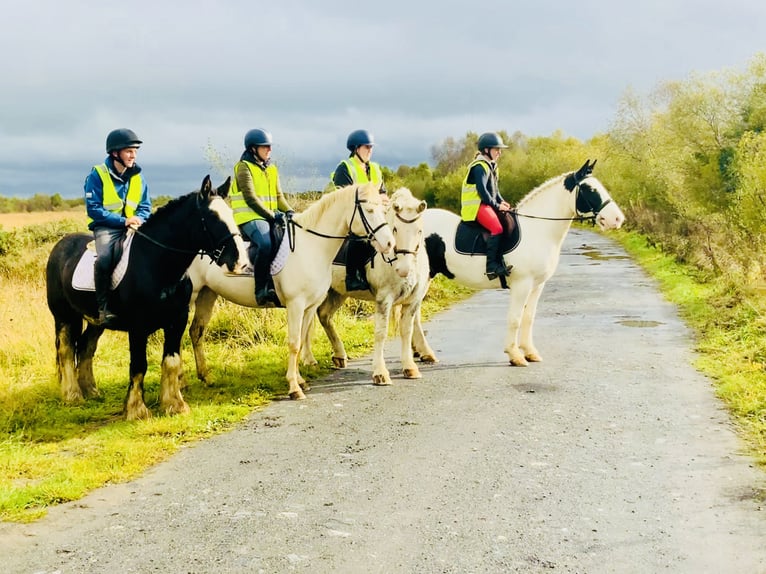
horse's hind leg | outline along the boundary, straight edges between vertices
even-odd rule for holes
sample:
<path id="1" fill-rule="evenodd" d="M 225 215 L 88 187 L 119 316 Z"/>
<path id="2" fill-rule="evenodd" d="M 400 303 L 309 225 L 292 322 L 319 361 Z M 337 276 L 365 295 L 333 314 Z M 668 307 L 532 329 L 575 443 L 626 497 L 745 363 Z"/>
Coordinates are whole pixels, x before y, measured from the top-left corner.
<path id="1" fill-rule="evenodd" d="M 419 305 L 417 310 L 414 314 L 412 338 L 412 342 L 413 356 L 419 357 L 421 362 L 430 363 L 437 363 L 439 360 L 427 340 L 421 322 L 421 306 Z"/>
<path id="2" fill-rule="evenodd" d="M 163 358 L 161 368 L 160 397 L 160 408 L 167 415 L 181 414 L 190 412 L 189 406 L 183 398 L 181 391 L 183 379 L 183 369 L 180 351 L 180 344 L 185 326 L 185 321 L 180 320 L 187 315 L 182 314 L 172 325 L 164 329 L 164 339 Z"/>
<path id="3" fill-rule="evenodd" d="M 545 284 L 543 283 L 533 289 L 527 301 L 522 318 L 519 336 L 519 344 L 524 354 L 527 361 L 534 362 L 541 362 L 542 358 L 536 348 L 533 341 L 533 327 L 537 306 Z"/>
<path id="4" fill-rule="evenodd" d="M 336 330 L 332 321 L 334 315 L 346 299 L 346 296 L 342 295 L 335 290 L 331 289 L 325 299 L 320 305 L 317 311 L 317 315 L 324 330 L 333 349 L 332 358 L 334 368 L 346 368 L 348 359 L 343 343 Z"/>
<path id="5" fill-rule="evenodd" d="M 98 341 L 104 330 L 103 327 L 88 324 L 85 330 L 79 338 L 77 345 L 77 370 L 78 384 L 84 397 L 88 398 L 100 396 L 100 392 L 97 388 L 93 372 L 93 358 L 97 348 Z"/>
<path id="6" fill-rule="evenodd" d="M 55 322 L 56 326 L 56 336 L 55 341 L 57 374 L 61 389 L 62 399 L 65 403 L 75 403 L 83 401 L 84 397 L 78 381 L 75 356 L 76 352 L 76 343 L 82 323 L 65 322 L 57 318 Z"/>
<path id="7" fill-rule="evenodd" d="M 208 386 L 212 383 L 209 369 L 206 362 L 204 346 L 205 334 L 205 330 L 211 318 L 217 298 L 217 294 L 207 287 L 203 287 L 200 291 L 194 303 L 194 313 L 192 321 L 189 328 L 189 333 L 195 358 L 197 377 L 201 381 Z"/>

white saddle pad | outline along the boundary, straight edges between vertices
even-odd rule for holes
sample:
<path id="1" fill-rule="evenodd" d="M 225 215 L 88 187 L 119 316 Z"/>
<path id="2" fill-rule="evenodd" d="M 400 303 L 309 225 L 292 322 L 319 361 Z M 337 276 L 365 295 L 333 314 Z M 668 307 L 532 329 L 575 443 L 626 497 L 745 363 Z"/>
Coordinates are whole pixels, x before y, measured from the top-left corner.
<path id="1" fill-rule="evenodd" d="M 94 269 L 96 258 L 95 245 L 95 241 L 91 241 L 87 246 L 75 269 L 72 279 L 72 286 L 75 290 L 86 291 L 95 291 Z M 115 290 L 125 275 L 127 268 L 132 240 L 135 234 L 132 229 L 128 231 L 127 236 L 123 245 L 123 253 L 121 258 L 113 272 L 112 277 L 111 289 Z"/>
<path id="2" fill-rule="evenodd" d="M 289 254 L 289 242 L 286 233 L 283 237 L 277 252 L 270 266 L 270 272 L 272 276 L 277 274 L 281 271 L 285 264 Z"/>

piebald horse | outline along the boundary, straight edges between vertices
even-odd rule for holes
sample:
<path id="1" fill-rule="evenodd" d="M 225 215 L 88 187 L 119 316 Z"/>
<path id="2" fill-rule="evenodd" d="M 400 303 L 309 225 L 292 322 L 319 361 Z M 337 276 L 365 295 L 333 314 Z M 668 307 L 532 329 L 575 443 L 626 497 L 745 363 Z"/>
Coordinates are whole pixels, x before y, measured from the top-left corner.
<path id="1" fill-rule="evenodd" d="M 286 377 L 289 387 L 289 396 L 293 399 L 305 399 L 304 391 L 309 388 L 299 371 L 298 364 L 300 349 L 317 308 L 325 298 L 332 282 L 332 263 L 344 240 L 351 235 L 367 237 L 379 253 L 387 254 L 394 249 L 395 242 L 393 233 L 386 221 L 384 207 L 378 188 L 370 183 L 362 186 L 352 185 L 327 193 L 301 213 L 295 214 L 288 223 L 287 232 L 272 267 L 275 291 L 287 311 L 288 349 L 289 354 Z M 200 380 L 207 381 L 209 374 L 203 348 L 204 330 L 210 319 L 218 295 L 237 304 L 248 307 L 257 307 L 254 292 L 254 279 L 252 275 L 231 275 L 209 264 L 209 259 L 199 257 L 190 266 L 187 272 L 193 287 L 191 300 L 195 306 L 194 315 L 189 330 Z"/>
<path id="2" fill-rule="evenodd" d="M 165 332 L 161 372 L 160 407 L 167 414 L 185 413 L 190 409 L 180 393 L 183 374 L 180 351 L 180 342 L 188 320 L 190 285 L 184 274 L 192 260 L 204 253 L 207 259 L 232 270 L 246 262 L 247 256 L 230 208 L 224 200 L 228 192 L 230 179 L 217 189 L 213 188 L 208 175 L 203 181 L 200 191 L 179 197 L 156 211 L 135 233 L 127 258 L 127 266 L 124 277 L 109 296 L 110 308 L 118 314 L 118 320 L 108 328 L 128 332 L 130 351 L 130 379 L 125 405 L 125 415 L 128 420 L 147 418 L 151 415 L 144 402 L 144 378 L 147 368 L 146 346 L 149 335 L 161 328 Z M 56 362 L 63 400 L 72 403 L 99 394 L 93 375 L 93 359 L 99 338 L 106 327 L 93 324 L 98 313 L 94 290 L 73 288 L 73 276 L 80 260 L 89 257 L 91 271 L 95 256 L 85 252 L 93 239 L 91 232 L 65 235 L 52 249 L 46 267 L 47 302 L 55 321 L 56 345 Z"/>
<path id="3" fill-rule="evenodd" d="M 504 255 L 505 262 L 513 267 L 507 282 L 510 289 L 507 332 L 504 351 L 509 357 L 511 366 L 524 366 L 542 359 L 533 341 L 533 325 L 539 299 L 546 282 L 554 273 L 558 265 L 562 244 L 574 220 L 593 220 L 602 230 L 619 228 L 625 220 L 624 215 L 601 182 L 591 174 L 595 163 L 586 162 L 579 170 L 552 178 L 528 193 L 516 206 L 517 224 L 517 236 Z M 440 209 L 429 209 L 424 215 L 424 228 L 432 278 L 440 272 L 466 286 L 476 289 L 493 289 L 501 287 L 501 278 L 489 280 L 485 274 L 485 257 L 456 248 L 456 236 L 460 217 L 448 211 Z M 418 316 L 412 341 L 416 352 L 428 348 Z"/>
<path id="4" fill-rule="evenodd" d="M 399 320 L 402 370 L 405 378 L 414 379 L 422 376 L 413 358 L 412 339 L 414 320 L 419 311 L 430 282 L 428 260 L 424 247 L 423 218 L 427 205 L 425 201 L 415 198 L 408 188 L 400 188 L 392 194 L 387 211 L 387 220 L 394 234 L 396 245 L 393 265 L 373 259 L 366 267 L 366 274 L 371 290 L 347 292 L 345 286 L 345 265 L 333 265 L 332 285 L 325 299 L 317 310 L 317 315 L 332 345 L 334 366 L 341 368 L 346 366 L 348 358 L 343 344 L 332 322 L 332 317 L 348 297 L 375 302 L 375 331 L 372 380 L 375 385 L 391 385 L 390 374 L 385 364 L 384 349 L 392 306 L 401 305 L 402 309 Z M 317 364 L 311 349 L 311 339 L 309 331 L 301 351 L 301 359 L 304 364 Z M 427 346 L 421 349 L 420 360 L 426 362 L 438 362 L 435 353 Z"/>

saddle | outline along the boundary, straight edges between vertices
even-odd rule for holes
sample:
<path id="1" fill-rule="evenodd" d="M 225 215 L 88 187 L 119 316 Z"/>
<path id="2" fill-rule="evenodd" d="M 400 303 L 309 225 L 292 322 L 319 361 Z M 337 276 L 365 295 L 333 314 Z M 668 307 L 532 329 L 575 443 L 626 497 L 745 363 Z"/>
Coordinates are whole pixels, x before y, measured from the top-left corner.
<path id="1" fill-rule="evenodd" d="M 354 257 L 358 267 L 364 267 L 368 263 L 374 264 L 375 249 L 369 241 L 365 241 L 353 239 L 345 239 L 340 249 L 333 260 L 333 265 L 347 266 L 349 260 L 349 256 Z M 355 247 L 350 250 L 349 247 L 353 241 Z"/>
<path id="2" fill-rule="evenodd" d="M 486 239 L 491 235 L 487 230 L 475 221 L 460 221 L 456 229 L 454 245 L 456 252 L 466 255 L 487 255 Z M 517 247 L 520 241 L 520 232 L 516 211 L 498 213 L 498 217 L 503 227 L 503 231 L 500 246 L 502 254 L 510 253 Z"/>

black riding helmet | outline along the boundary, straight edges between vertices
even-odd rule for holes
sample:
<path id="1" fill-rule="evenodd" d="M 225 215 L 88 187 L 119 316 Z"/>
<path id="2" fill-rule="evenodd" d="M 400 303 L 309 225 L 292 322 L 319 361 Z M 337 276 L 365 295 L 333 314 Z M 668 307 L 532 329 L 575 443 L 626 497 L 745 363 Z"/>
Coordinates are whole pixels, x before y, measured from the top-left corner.
<path id="1" fill-rule="evenodd" d="M 133 147 L 138 147 L 143 143 L 132 130 L 123 128 L 113 130 L 109 133 L 106 139 L 106 150 L 109 155 L 114 151 L 118 151 L 122 149 Z"/>
<path id="2" fill-rule="evenodd" d="M 244 140 L 245 149 L 250 149 L 251 147 L 266 146 L 272 146 L 272 137 L 270 133 L 262 129 L 257 128 L 249 130 L 245 135 Z"/>
<path id="3" fill-rule="evenodd" d="M 361 129 L 363 130 L 356 130 L 350 133 L 347 139 L 347 148 L 351 153 L 355 152 L 358 147 L 365 145 L 374 145 L 374 139 L 372 134 L 369 131 Z"/>
<path id="4" fill-rule="evenodd" d="M 487 148 L 507 148 L 502 139 L 497 133 L 493 132 L 486 132 L 479 136 L 478 140 L 477 145 L 478 150 L 481 151 Z"/>

